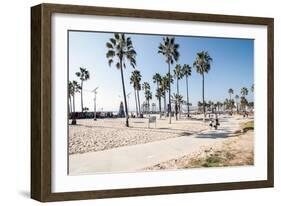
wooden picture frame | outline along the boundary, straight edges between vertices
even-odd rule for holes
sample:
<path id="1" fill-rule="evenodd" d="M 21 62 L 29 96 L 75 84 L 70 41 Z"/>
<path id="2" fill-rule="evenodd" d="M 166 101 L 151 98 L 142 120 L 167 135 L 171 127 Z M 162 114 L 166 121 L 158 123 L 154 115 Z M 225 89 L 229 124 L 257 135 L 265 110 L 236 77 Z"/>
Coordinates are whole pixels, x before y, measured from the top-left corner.
<path id="1" fill-rule="evenodd" d="M 134 196 L 197 192 L 228 190 L 258 188 L 273 187 L 274 181 L 274 75 L 273 66 L 274 56 L 273 52 L 274 40 L 274 21 L 272 18 L 250 17 L 222 15 L 192 13 L 128 9 L 70 5 L 47 4 L 41 4 L 31 8 L 31 197 L 42 202 L 104 198 Z M 214 22 L 240 24 L 263 25 L 267 27 L 267 77 L 268 81 L 267 112 L 268 121 L 267 126 L 267 180 L 224 183 L 171 186 L 125 189 L 116 189 L 104 190 L 73 192 L 53 193 L 51 189 L 52 182 L 51 141 L 51 123 L 52 119 L 51 110 L 51 98 L 52 100 L 51 86 L 51 16 L 55 13 L 60 13 L 84 15 L 113 16 L 111 17 L 125 17 L 148 18 L 168 20 L 178 20 L 200 22 Z"/>

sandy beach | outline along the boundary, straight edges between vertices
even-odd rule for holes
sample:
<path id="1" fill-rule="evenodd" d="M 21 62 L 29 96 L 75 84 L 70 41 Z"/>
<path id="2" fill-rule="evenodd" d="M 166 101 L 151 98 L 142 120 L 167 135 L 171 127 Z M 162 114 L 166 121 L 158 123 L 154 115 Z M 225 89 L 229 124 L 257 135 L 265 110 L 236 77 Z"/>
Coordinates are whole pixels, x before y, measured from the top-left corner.
<path id="1" fill-rule="evenodd" d="M 253 165 L 253 155 L 254 133 L 252 129 L 245 129 L 245 126 L 249 127 L 253 127 L 253 117 L 245 118 L 239 115 L 219 115 L 220 125 L 217 130 L 210 128 L 208 118 L 204 123 L 201 115 L 194 116 L 190 119 L 182 118 L 177 121 L 173 118 L 172 124 L 168 124 L 167 119 L 157 117 L 156 124 L 152 123 L 148 129 L 148 118 L 137 119 L 139 118 L 130 118 L 130 127 L 125 127 L 124 123 L 124 119 L 99 119 L 95 121 L 91 119 L 85 120 L 77 120 L 77 125 L 69 125 L 69 169 L 70 175 L 92 174 L 98 172 L 106 173 L 109 172 L 123 172 L 146 171 L 164 169 L 178 169 L 198 167 L 213 167 L 228 166 Z"/>
<path id="2" fill-rule="evenodd" d="M 172 124 L 168 124 L 167 119 L 158 117 L 156 123 L 156 128 L 154 123 L 150 123 L 150 128 L 148 128 L 148 118 L 133 118 L 129 119 L 130 123 L 130 128 L 125 127 L 124 120 L 119 118 L 113 119 L 99 119 L 97 122 L 91 119 L 85 120 L 77 120 L 78 124 L 76 125 L 69 125 L 69 154 L 83 153 L 93 151 L 100 151 L 125 146 L 139 144 L 179 137 L 182 136 L 186 136 L 200 132 L 209 128 L 207 124 L 204 124 L 200 119 L 200 116 L 196 119 L 189 120 L 183 119 L 177 121 L 173 120 Z"/>

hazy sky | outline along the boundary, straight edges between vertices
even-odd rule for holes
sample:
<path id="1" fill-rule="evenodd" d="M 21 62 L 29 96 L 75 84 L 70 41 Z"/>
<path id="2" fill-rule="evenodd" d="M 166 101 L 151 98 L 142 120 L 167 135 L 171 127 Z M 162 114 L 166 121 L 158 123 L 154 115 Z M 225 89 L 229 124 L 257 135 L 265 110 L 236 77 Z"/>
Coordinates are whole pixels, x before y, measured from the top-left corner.
<path id="1" fill-rule="evenodd" d="M 233 88 L 235 94 L 240 95 L 240 91 L 242 87 L 247 87 L 249 90 L 248 100 L 252 101 L 253 96 L 249 89 L 254 82 L 254 40 L 242 39 L 215 38 L 180 36 L 176 36 L 175 41 L 180 45 L 179 50 L 180 53 L 179 64 L 188 64 L 192 66 L 196 53 L 203 50 L 208 51 L 213 60 L 210 71 L 205 77 L 205 100 L 220 101 L 224 102 L 225 98 L 229 98 L 228 89 Z M 90 79 L 84 83 L 84 107 L 88 107 L 92 112 L 94 105 L 94 95 L 88 91 L 98 87 L 97 102 L 97 109 L 100 110 L 101 108 L 105 111 L 118 111 L 121 99 L 123 101 L 122 85 L 120 73 L 113 64 L 110 68 L 106 56 L 107 49 L 105 44 L 113 35 L 113 33 L 87 32 L 69 31 L 69 80 L 80 80 L 76 77 L 75 72 L 79 71 L 79 67 L 84 67 L 88 69 L 90 73 Z M 126 34 L 132 38 L 133 45 L 137 53 L 136 59 L 137 63 L 137 69 L 141 71 L 142 80 L 150 83 L 153 96 L 152 102 L 156 103 L 158 109 L 158 102 L 155 96 L 156 86 L 153 82 L 152 77 L 156 72 L 164 76 L 168 71 L 168 67 L 163 55 L 157 53 L 159 44 L 163 41 L 163 36 L 157 35 Z M 196 106 L 198 101 L 202 101 L 202 76 L 192 67 L 192 74 L 189 80 L 189 98 L 193 106 Z M 129 79 L 133 68 L 128 64 L 124 74 L 126 93 L 131 93 L 129 100 L 129 111 L 135 110 L 135 100 L 132 86 Z M 180 92 L 186 101 L 186 84 L 185 78 L 179 81 Z M 80 94 L 76 94 L 76 100 L 75 105 L 77 111 L 81 111 Z M 172 93 L 176 93 L 176 84 L 172 84 Z M 141 104 L 144 100 L 143 91 L 140 91 Z M 173 64 L 170 69 L 175 69 Z"/>

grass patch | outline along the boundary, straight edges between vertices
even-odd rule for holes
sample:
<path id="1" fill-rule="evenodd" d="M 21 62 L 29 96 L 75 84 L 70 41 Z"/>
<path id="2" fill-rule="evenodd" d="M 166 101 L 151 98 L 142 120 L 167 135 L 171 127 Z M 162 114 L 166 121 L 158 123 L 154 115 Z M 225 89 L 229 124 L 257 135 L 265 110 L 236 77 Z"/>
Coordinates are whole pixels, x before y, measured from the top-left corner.
<path id="1" fill-rule="evenodd" d="M 228 151 L 223 151 L 217 150 L 219 151 L 212 151 L 211 153 L 205 152 L 206 156 L 204 157 L 195 157 L 190 159 L 188 163 L 184 168 L 189 168 L 208 167 L 218 167 L 229 166 L 233 165 L 229 162 L 235 158 L 235 154 L 232 153 Z"/>
<path id="2" fill-rule="evenodd" d="M 224 161 L 223 158 L 217 155 L 212 155 L 206 158 L 204 163 L 201 165 L 204 167 L 216 167 L 223 166 Z"/>
<path id="3" fill-rule="evenodd" d="M 249 122 L 245 122 L 242 127 L 243 131 L 243 132 L 247 132 L 249 130 L 254 130 L 254 121 L 247 121 Z"/>

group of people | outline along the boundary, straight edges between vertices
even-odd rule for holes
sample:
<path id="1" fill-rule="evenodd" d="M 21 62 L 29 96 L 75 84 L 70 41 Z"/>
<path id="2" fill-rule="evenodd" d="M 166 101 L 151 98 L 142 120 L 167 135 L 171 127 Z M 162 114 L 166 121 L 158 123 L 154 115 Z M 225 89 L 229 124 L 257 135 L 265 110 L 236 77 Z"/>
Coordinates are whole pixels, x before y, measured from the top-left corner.
<path id="1" fill-rule="evenodd" d="M 215 114 L 215 118 L 213 114 L 209 114 L 209 118 L 210 122 L 209 125 L 210 127 L 215 129 L 216 131 L 218 127 L 220 125 L 219 120 L 217 114 Z"/>

